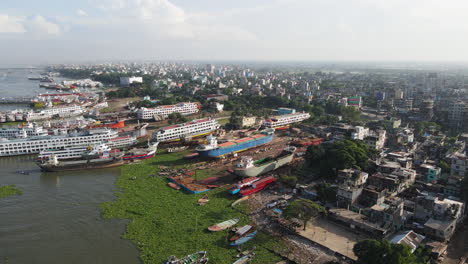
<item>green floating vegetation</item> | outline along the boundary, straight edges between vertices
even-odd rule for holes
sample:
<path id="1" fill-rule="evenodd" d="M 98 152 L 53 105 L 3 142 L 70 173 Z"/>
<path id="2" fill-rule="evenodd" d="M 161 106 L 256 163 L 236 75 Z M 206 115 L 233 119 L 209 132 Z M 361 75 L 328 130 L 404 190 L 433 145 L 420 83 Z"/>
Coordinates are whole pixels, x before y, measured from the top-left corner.
<path id="1" fill-rule="evenodd" d="M 0 186 L 0 199 L 10 196 L 15 195 L 21 195 L 22 193 L 23 192 L 14 185 L 2 185 L 4 186 Z"/>
<path id="2" fill-rule="evenodd" d="M 229 245 L 228 239 L 230 235 L 228 231 L 212 232 L 208 231 L 206 227 L 236 217 L 242 218 L 240 224 L 245 224 L 249 222 L 248 217 L 240 211 L 230 206 L 238 197 L 229 195 L 226 191 L 227 187 L 215 189 L 201 194 L 189 194 L 169 188 L 165 177 L 154 177 L 157 172 L 159 166 L 174 166 L 178 168 L 187 168 L 191 166 L 183 158 L 183 153 L 172 153 L 170 154 L 159 154 L 155 158 L 147 160 L 141 163 L 124 166 L 116 184 L 120 188 L 115 201 L 101 204 L 102 214 L 106 218 L 130 219 L 126 232 L 123 237 L 134 242 L 140 250 L 140 257 L 144 263 L 163 263 L 171 255 L 182 257 L 195 252 L 203 250 L 207 251 L 211 263 L 223 264 L 233 263 L 235 260 L 234 256 L 238 253 L 235 247 Z M 254 239 L 243 245 L 243 249 L 257 246 L 256 255 L 251 263 L 276 263 L 282 259 L 272 252 L 280 249 L 284 246 L 276 239 L 265 233 L 259 233 Z M 197 200 L 204 195 L 209 195 L 210 202 L 204 206 L 197 205 Z M 208 171 L 197 171 L 198 176 L 207 176 Z"/>

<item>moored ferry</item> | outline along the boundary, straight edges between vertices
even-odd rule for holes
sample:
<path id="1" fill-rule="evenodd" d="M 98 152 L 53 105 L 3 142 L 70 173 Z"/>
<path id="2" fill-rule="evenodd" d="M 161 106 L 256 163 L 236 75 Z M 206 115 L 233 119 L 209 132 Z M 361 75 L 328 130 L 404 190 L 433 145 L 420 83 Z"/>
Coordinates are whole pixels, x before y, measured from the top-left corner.
<path id="1" fill-rule="evenodd" d="M 303 113 L 296 113 L 288 114 L 284 115 L 274 116 L 268 119 L 264 120 L 263 125 L 264 127 L 269 128 L 274 128 L 277 130 L 285 129 L 289 128 L 290 124 L 298 122 L 300 122 L 309 118 L 310 118 L 310 114 L 305 112 L 301 112 Z"/>
<path id="2" fill-rule="evenodd" d="M 159 142 L 176 141 L 182 138 L 188 138 L 200 136 L 208 134 L 218 129 L 220 125 L 215 119 L 209 118 L 199 119 L 180 124 L 164 127 L 158 131 L 153 133 L 154 140 Z"/>
<path id="3" fill-rule="evenodd" d="M 79 146 L 77 147 L 73 147 L 61 149 L 51 149 L 45 150 L 40 152 L 37 158 L 38 161 L 52 159 L 50 158 L 54 156 L 59 160 L 71 160 L 81 158 L 83 154 L 90 150 L 93 147 L 89 146 Z M 105 144 L 100 144 L 96 147 L 93 148 L 97 150 L 97 151 L 102 152 L 109 151 L 110 153 L 111 149 Z"/>
<path id="4" fill-rule="evenodd" d="M 0 131 L 0 138 L 12 139 L 19 138 L 36 137 L 47 136 L 48 134 L 47 130 L 46 130 L 39 126 L 37 126 L 33 124 L 34 125 L 28 125 L 27 127 L 15 128 L 1 128 Z"/>
<path id="5" fill-rule="evenodd" d="M 63 149 L 69 147 L 73 147 L 87 145 L 94 145 L 102 143 L 106 143 L 113 139 L 118 137 L 118 132 L 107 129 L 100 129 L 96 130 L 91 130 L 78 133 L 74 133 L 58 136 L 48 136 L 9 140 L 5 139 L 0 140 L 0 156 L 8 156 L 32 154 L 38 153 L 41 151 L 49 149 Z"/>
<path id="6" fill-rule="evenodd" d="M 137 112 L 137 118 L 146 120 L 153 119 L 158 116 L 165 118 L 169 115 L 173 113 L 179 113 L 183 115 L 187 115 L 197 113 L 201 107 L 200 102 L 183 102 L 173 105 L 163 105 L 152 108 L 148 108 L 142 107 Z"/>

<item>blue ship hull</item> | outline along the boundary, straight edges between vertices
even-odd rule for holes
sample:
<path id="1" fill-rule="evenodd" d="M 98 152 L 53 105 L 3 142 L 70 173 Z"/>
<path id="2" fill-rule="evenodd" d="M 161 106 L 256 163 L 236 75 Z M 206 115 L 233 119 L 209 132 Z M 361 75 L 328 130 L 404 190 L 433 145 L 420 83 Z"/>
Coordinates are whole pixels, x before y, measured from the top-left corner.
<path id="1" fill-rule="evenodd" d="M 271 142 L 273 138 L 273 135 L 268 135 L 266 136 L 261 138 L 246 142 L 238 143 L 234 145 L 223 148 L 219 148 L 204 151 L 200 151 L 200 149 L 198 152 L 201 157 L 218 157 L 233 153 L 239 152 L 265 144 Z"/>

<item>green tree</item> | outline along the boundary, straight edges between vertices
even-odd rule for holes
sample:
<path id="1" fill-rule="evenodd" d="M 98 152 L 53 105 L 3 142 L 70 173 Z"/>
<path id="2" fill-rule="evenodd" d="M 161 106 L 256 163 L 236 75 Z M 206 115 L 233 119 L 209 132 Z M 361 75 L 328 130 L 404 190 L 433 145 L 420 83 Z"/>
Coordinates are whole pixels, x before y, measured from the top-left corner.
<path id="1" fill-rule="evenodd" d="M 402 244 L 393 244 L 386 240 L 381 241 L 372 239 L 367 239 L 359 242 L 354 245 L 353 250 L 354 254 L 358 257 L 357 263 L 364 264 L 372 264 L 376 263 L 383 264 L 425 264 L 429 259 L 431 251 L 427 248 L 418 248 L 413 254 L 409 246 Z"/>
<path id="2" fill-rule="evenodd" d="M 315 162 L 319 161 L 324 158 L 325 154 L 325 150 L 323 146 L 321 145 L 313 145 L 309 147 L 308 147 L 306 152 L 306 156 L 309 161 L 311 162 Z"/>
<path id="3" fill-rule="evenodd" d="M 169 121 L 170 124 L 175 124 L 187 122 L 189 120 L 186 117 L 179 113 L 172 113 L 168 115 Z"/>
<path id="4" fill-rule="evenodd" d="M 323 202 L 336 202 L 337 189 L 333 187 L 329 184 L 319 184 L 315 186 L 316 192 L 317 190 L 318 199 Z"/>
<path id="5" fill-rule="evenodd" d="M 296 184 L 298 180 L 296 176 L 292 175 L 282 174 L 280 175 L 279 176 L 279 181 L 285 184 L 286 185 L 291 187 L 295 187 Z"/>
<path id="6" fill-rule="evenodd" d="M 449 164 L 446 161 L 442 160 L 439 163 L 439 165 L 442 170 L 442 172 L 447 173 L 449 173 L 451 168 Z"/>
<path id="7" fill-rule="evenodd" d="M 287 219 L 296 218 L 303 221 L 303 229 L 306 230 L 307 221 L 308 222 L 318 217 L 321 214 L 326 213 L 325 209 L 321 206 L 309 200 L 300 199 L 292 202 L 287 206 L 283 213 L 284 217 Z"/>

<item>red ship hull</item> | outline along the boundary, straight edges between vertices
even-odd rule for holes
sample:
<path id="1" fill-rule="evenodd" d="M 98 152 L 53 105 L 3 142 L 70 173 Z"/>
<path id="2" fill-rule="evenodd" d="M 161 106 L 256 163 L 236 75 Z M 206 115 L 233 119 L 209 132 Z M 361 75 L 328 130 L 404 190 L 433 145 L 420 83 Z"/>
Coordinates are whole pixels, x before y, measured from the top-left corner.
<path id="1" fill-rule="evenodd" d="M 116 129 L 119 128 L 123 128 L 125 127 L 125 123 L 124 120 L 120 121 L 111 123 L 105 123 L 101 124 L 93 125 L 88 126 L 88 128 L 102 128 L 104 127 Z"/>
<path id="2" fill-rule="evenodd" d="M 250 185 L 243 188 L 239 191 L 239 193 L 241 196 L 245 196 L 253 194 L 258 192 L 264 189 L 265 188 L 269 185 L 276 181 L 276 180 L 274 177 L 270 176 L 267 177 L 257 181 Z"/>

